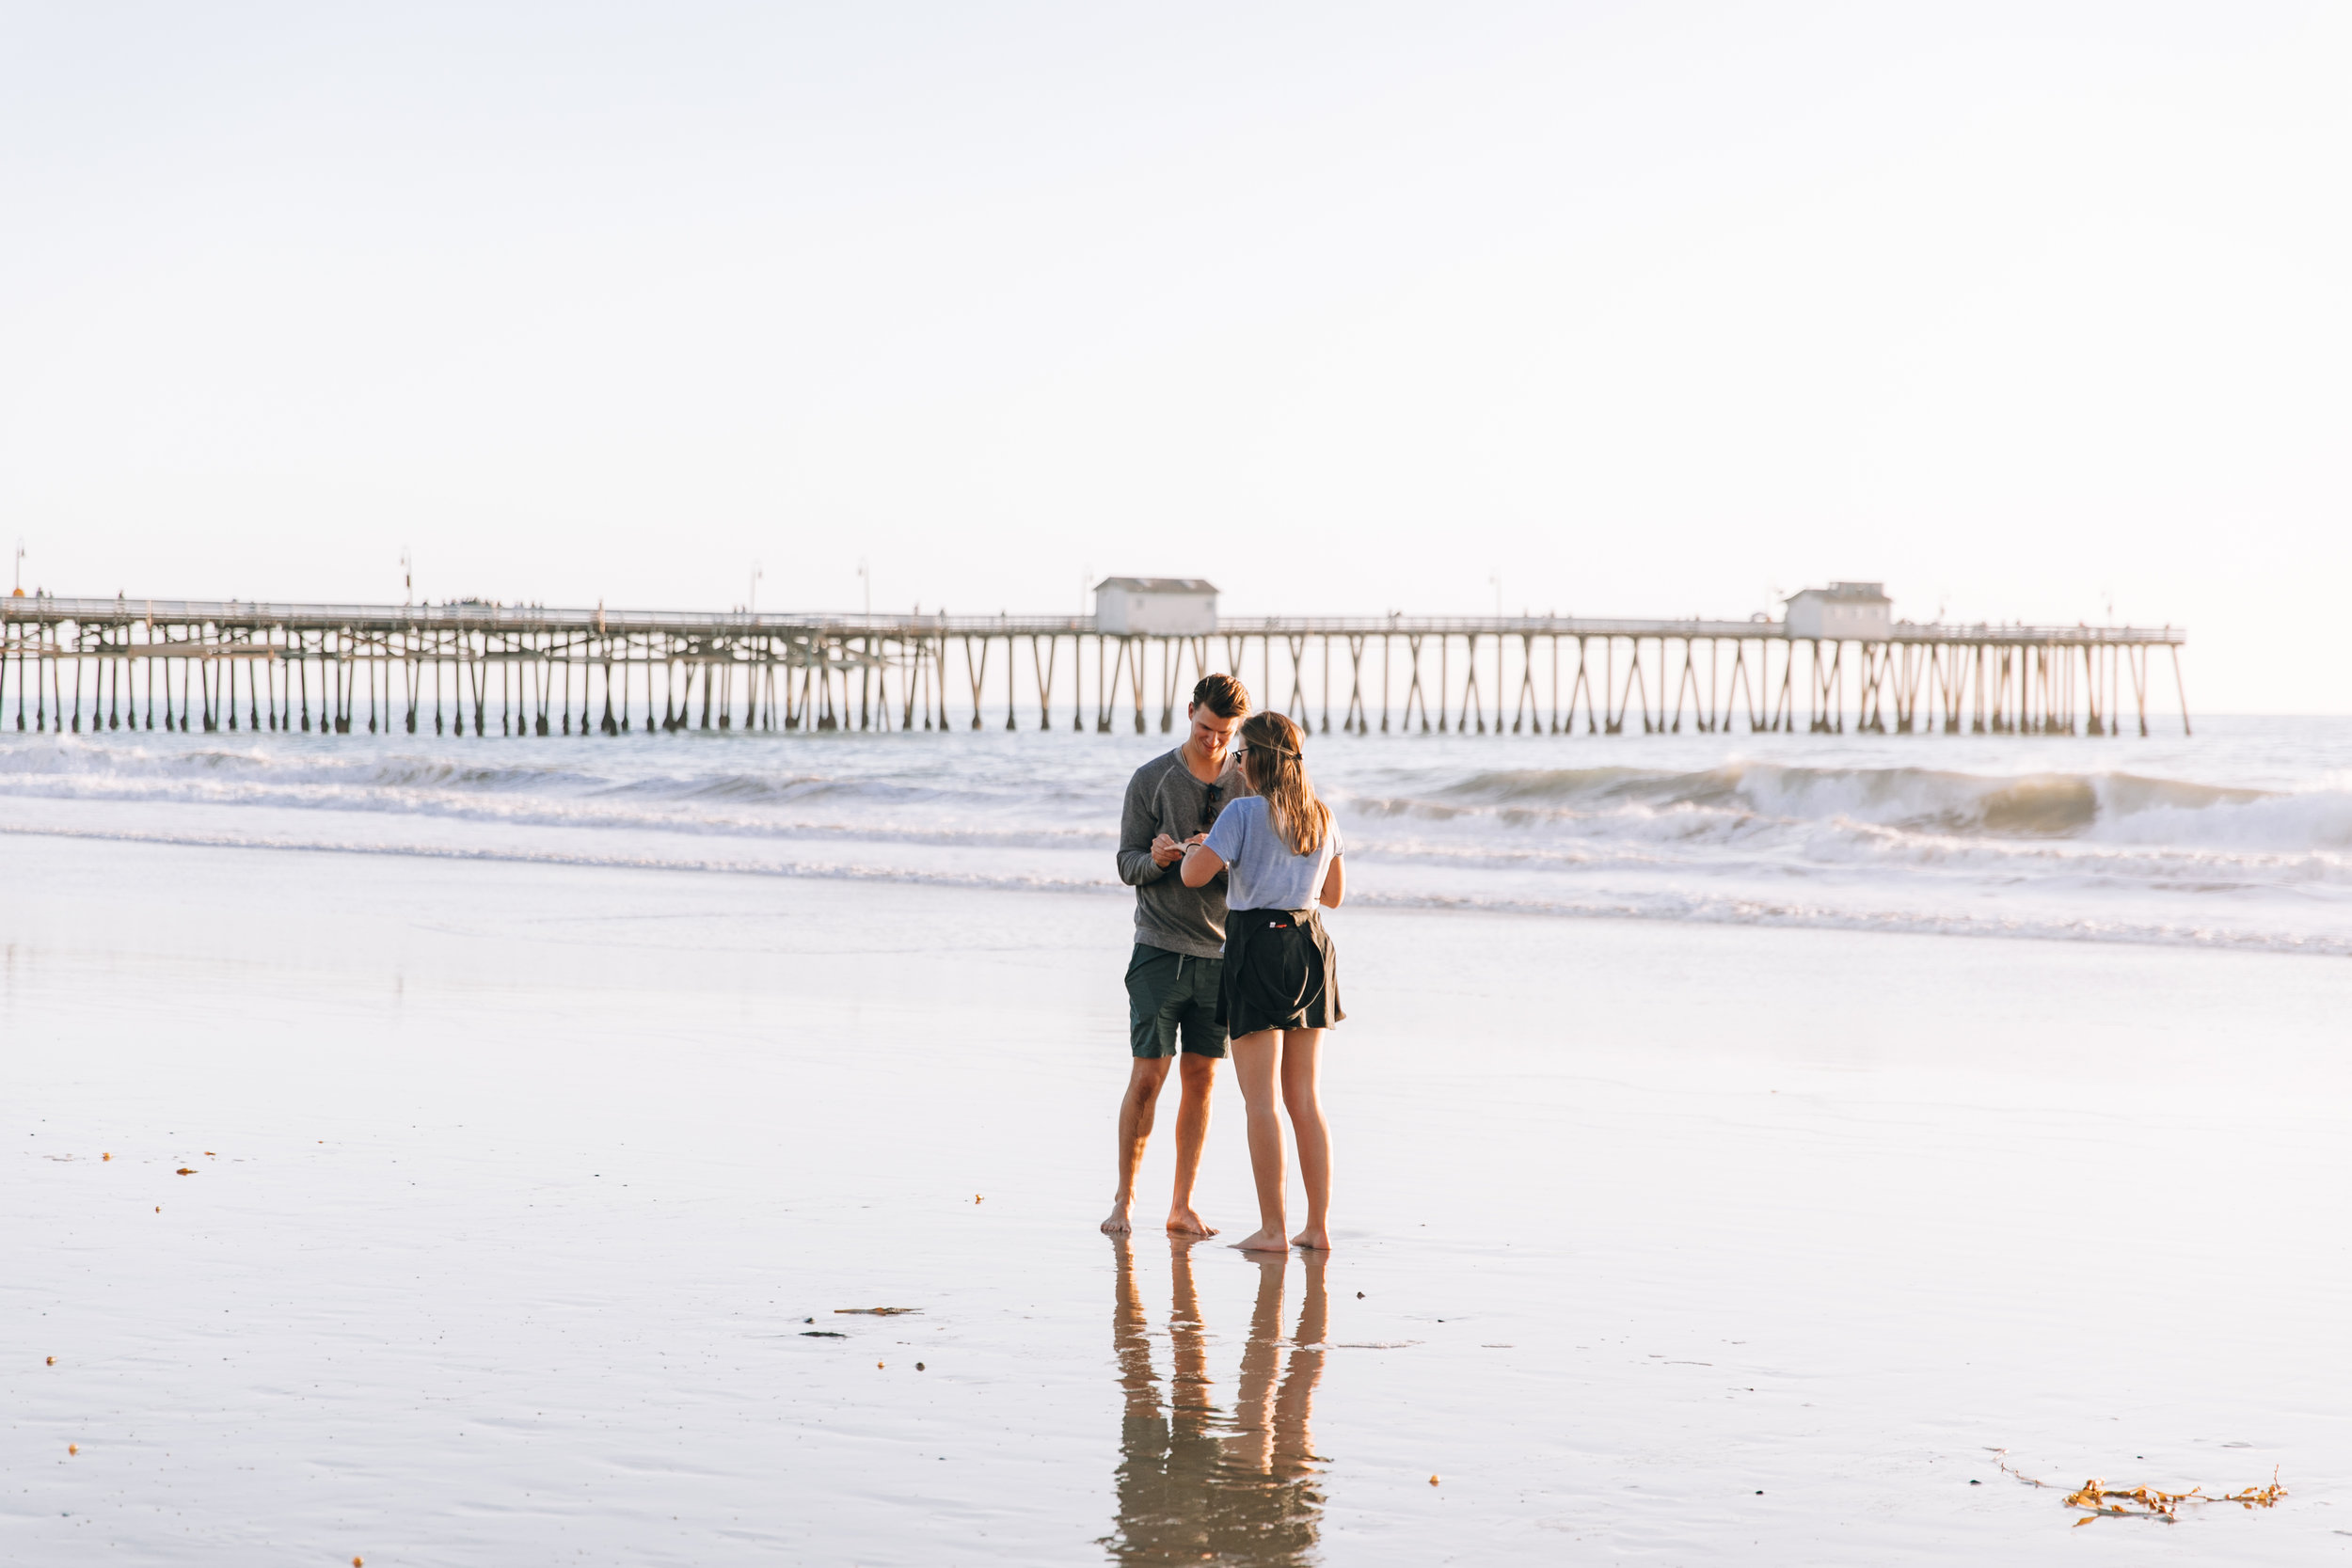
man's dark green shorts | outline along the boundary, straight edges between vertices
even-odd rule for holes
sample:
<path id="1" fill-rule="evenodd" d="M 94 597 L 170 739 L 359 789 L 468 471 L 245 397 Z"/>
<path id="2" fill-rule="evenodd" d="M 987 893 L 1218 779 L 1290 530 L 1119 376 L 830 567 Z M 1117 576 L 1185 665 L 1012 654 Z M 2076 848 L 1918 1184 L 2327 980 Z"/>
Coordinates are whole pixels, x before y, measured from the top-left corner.
<path id="1" fill-rule="evenodd" d="M 1130 1004 L 1131 1053 L 1136 1058 L 1168 1057 L 1182 1052 L 1217 1059 L 1227 1053 L 1227 1034 L 1215 1019 L 1222 977 L 1222 960 L 1180 954 L 1139 943 L 1135 946 L 1125 978 Z"/>

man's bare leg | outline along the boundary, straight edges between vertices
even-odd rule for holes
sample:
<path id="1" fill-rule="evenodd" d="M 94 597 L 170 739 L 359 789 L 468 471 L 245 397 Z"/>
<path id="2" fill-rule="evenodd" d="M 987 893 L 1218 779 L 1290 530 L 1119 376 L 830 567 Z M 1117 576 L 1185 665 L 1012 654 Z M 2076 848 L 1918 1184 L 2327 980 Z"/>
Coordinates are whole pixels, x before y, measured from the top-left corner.
<path id="1" fill-rule="evenodd" d="M 1248 1142 L 1262 1222 L 1257 1232 L 1233 1244 L 1243 1250 L 1286 1252 L 1290 1243 L 1284 1235 L 1286 1168 L 1277 1083 L 1282 1032 L 1266 1029 L 1232 1039 L 1230 1048 L 1247 1108 Z"/>
<path id="2" fill-rule="evenodd" d="M 1180 1057 L 1179 1074 L 1182 1092 L 1176 1130 L 1176 1162 L 1172 1199 L 1167 1227 L 1170 1233 L 1192 1237 L 1205 1237 L 1216 1234 L 1216 1228 L 1204 1223 L 1192 1207 L 1191 1197 L 1210 1122 L 1211 1096 L 1216 1079 L 1216 1058 L 1187 1053 Z"/>
<path id="3" fill-rule="evenodd" d="M 1215 1383 L 1209 1374 L 1204 1322 L 1192 1265 L 1191 1243 L 1185 1238 L 1170 1237 L 1171 1298 L 1168 1320 L 1173 1375 L 1168 1386 L 1168 1402 L 1175 1436 L 1197 1438 L 1212 1429 L 1219 1414 L 1211 1392 Z"/>
<path id="4" fill-rule="evenodd" d="M 1122 1235 L 1130 1233 L 1134 1181 L 1154 1122 L 1156 1101 L 1168 1072 L 1168 1058 L 1134 1057 L 1130 1081 L 1123 1095 L 1119 1113 L 1118 1188 L 1111 1212 L 1100 1227 L 1104 1233 Z"/>

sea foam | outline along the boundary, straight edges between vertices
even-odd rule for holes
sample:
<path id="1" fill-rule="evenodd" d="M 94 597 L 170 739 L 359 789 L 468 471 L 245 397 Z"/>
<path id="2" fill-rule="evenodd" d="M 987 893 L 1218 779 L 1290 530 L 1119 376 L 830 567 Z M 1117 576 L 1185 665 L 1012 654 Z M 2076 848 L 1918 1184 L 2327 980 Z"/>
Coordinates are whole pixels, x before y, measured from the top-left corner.
<path id="1" fill-rule="evenodd" d="M 2222 721 L 2199 738 L 1762 736 L 1311 736 L 1309 762 L 1343 826 L 1354 894 L 1365 903 L 1511 912 L 2276 947 L 2299 952 L 2352 950 L 2352 730 L 2344 721 Z M 543 738 L 121 733 L 74 736 L 0 734 L 0 827 L 194 846 L 525 859 L 544 863 L 1119 892 L 1113 851 L 1126 775 L 1168 739 L 991 731 L 870 736 L 668 735 Z"/>

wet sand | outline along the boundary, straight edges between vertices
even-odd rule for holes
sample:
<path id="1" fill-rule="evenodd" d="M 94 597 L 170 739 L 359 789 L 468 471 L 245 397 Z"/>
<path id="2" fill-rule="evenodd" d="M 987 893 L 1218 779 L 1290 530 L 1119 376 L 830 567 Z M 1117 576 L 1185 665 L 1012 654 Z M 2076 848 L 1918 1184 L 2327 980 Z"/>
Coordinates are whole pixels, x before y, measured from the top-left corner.
<path id="1" fill-rule="evenodd" d="M 2302 1561 L 2352 1545 L 2345 1386 L 2348 969 L 2329 959 L 2108 946 L 1348 909 L 1334 918 L 1351 1008 L 1327 1069 L 1342 1194 L 1327 1263 L 1100 1235 L 1123 1046 L 1124 905 L 1109 897 L 10 838 L 0 961 L 8 1074 L 0 1557 L 20 1560 L 716 1563 L 1688 1561 L 2140 1560 L 2153 1548 L 2226 1563 Z M 2090 1525 L 1995 1468 L 1992 1448 L 2049 1481 L 2291 1487 L 2278 1510 Z M 1250 1219 L 1237 1092 L 1223 1080 L 1201 1209 L 1238 1236 Z M 1166 1194 L 1168 1114 L 1139 1217 Z"/>

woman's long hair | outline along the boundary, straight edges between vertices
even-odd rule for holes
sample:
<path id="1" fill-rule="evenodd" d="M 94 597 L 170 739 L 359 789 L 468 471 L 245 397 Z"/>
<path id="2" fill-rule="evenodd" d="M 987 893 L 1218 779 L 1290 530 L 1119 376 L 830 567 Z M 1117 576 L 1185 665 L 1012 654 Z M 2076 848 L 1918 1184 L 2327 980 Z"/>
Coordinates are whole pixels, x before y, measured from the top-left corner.
<path id="1" fill-rule="evenodd" d="M 1274 710 L 1252 715 L 1240 725 L 1240 737 L 1247 750 L 1243 773 L 1252 791 L 1267 800 L 1274 829 L 1296 855 L 1318 853 L 1329 836 L 1330 812 L 1318 797 L 1303 764 L 1301 731 L 1290 718 Z"/>

